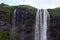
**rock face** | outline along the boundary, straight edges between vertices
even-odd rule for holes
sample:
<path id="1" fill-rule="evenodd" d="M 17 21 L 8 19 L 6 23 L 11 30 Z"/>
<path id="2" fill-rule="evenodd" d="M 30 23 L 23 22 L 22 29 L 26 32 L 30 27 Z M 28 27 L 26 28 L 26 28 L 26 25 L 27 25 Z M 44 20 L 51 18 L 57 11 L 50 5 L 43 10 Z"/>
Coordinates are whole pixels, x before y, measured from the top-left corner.
<path id="1" fill-rule="evenodd" d="M 56 17 L 56 18 L 51 17 L 49 30 L 51 31 L 49 31 L 50 33 L 50 39 L 48 40 L 60 40 L 60 17 Z"/>
<path id="2" fill-rule="evenodd" d="M 23 37 L 24 37 L 24 40 L 35 40 L 33 38 L 34 37 L 34 27 L 35 27 L 35 15 L 34 14 L 30 14 L 28 10 L 28 13 L 26 14 L 26 12 L 23 12 L 26 11 L 26 9 L 20 9 L 18 10 L 19 14 L 16 15 L 20 15 L 17 18 L 18 19 L 18 23 L 17 23 L 19 25 L 19 27 L 17 26 L 18 27 L 18 33 L 19 33 L 18 36 L 16 37 L 17 38 L 17 40 L 20 40 L 22 38 L 23 39 Z M 49 40 L 60 40 L 60 17 L 56 17 L 56 18 L 50 17 L 50 27 L 48 27 L 49 29 L 48 29 L 48 32 L 49 32 L 49 37 L 48 38 Z M 8 22 L 2 20 L 4 20 L 4 17 L 3 17 L 5 13 L 4 11 L 0 11 L 0 33 L 2 31 L 4 32 L 4 31 L 10 32 L 12 27 Z M 24 32 L 24 36 L 23 37 L 21 37 L 22 36 L 21 34 L 22 34 L 22 32 Z M 12 25 L 12 20 L 10 21 Z M 24 11 L 21 10 L 24 10 Z M 11 15 L 12 16 L 12 15 Z"/>
<path id="3" fill-rule="evenodd" d="M 4 20 L 4 17 L 3 17 L 5 13 L 4 11 L 0 11 L 0 20 Z"/>
<path id="4" fill-rule="evenodd" d="M 24 8 L 20 9 L 17 9 L 16 18 L 16 24 L 17 22 L 16 27 L 16 31 L 18 34 L 16 36 L 16 40 L 33 40 L 34 36 L 33 38 L 34 34 L 34 28 L 35 22 L 34 24 L 35 20 L 35 15 L 29 13 L 29 11 Z"/>
<path id="5" fill-rule="evenodd" d="M 17 37 L 15 37 L 19 40 L 24 37 L 25 40 L 35 40 L 33 39 L 34 33 L 35 21 L 35 15 L 34 14 L 30 14 L 29 11 L 26 15 L 26 12 L 23 12 L 26 11 L 26 9 L 23 9 L 22 10 L 20 8 L 18 12 L 20 13 L 17 15 L 20 15 L 16 18 L 18 19 L 18 23 L 19 27 L 17 25 L 18 29 L 18 33 L 19 33 Z M 49 38 L 47 39 L 52 40 L 60 40 L 60 17 L 55 17 L 57 18 L 50 17 L 50 26 L 48 30 L 49 34 Z M 0 12 L 0 32 L 3 31 L 4 32 L 5 31 L 9 32 L 10 31 L 12 26 L 7 22 L 2 20 L 4 20 L 4 16 L 3 18 L 5 12 L 1 11 Z M 24 35 L 23 37 L 22 36 L 21 38 L 22 34 L 21 36 L 22 32 L 24 32 Z M 24 10 L 25 11 L 21 11 L 23 10 Z M 12 22 L 11 20 L 10 22 Z"/>
<path id="6" fill-rule="evenodd" d="M 11 31 L 11 26 L 8 22 L 2 21 L 0 21 L 0 32 L 3 31 L 1 32 L 6 31 L 8 32 Z"/>

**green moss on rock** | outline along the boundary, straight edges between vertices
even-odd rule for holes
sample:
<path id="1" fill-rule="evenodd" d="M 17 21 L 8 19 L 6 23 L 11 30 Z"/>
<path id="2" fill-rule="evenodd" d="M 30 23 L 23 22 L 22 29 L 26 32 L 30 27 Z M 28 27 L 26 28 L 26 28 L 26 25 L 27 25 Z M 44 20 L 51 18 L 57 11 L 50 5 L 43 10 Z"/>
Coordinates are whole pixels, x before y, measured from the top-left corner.
<path id="1" fill-rule="evenodd" d="M 5 12 L 3 17 L 5 21 L 9 22 L 11 20 L 12 16 L 11 15 L 14 8 L 26 8 L 29 12 L 29 14 L 31 14 L 35 15 L 36 13 L 37 8 L 32 7 L 27 5 L 23 5 L 15 6 L 5 6 L 7 5 L 0 7 L 0 11 L 4 11 Z"/>

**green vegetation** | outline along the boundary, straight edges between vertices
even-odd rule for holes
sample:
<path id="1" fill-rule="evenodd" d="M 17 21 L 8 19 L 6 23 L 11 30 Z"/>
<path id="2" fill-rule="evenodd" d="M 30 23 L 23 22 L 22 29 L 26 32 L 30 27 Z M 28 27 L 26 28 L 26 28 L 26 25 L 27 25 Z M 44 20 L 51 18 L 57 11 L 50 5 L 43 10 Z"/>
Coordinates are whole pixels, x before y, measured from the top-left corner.
<path id="1" fill-rule="evenodd" d="M 3 17 L 5 21 L 10 22 L 12 17 L 12 12 L 14 8 L 21 8 L 19 9 L 23 8 L 26 8 L 29 12 L 29 14 L 36 15 L 37 8 L 32 7 L 28 5 L 24 5 L 12 6 L 7 5 L 2 3 L 2 6 L 0 6 L 0 11 L 4 11 L 5 12 L 3 16 Z M 52 17 L 53 18 L 57 19 L 56 18 L 60 17 L 60 8 L 57 8 L 53 9 L 48 9 L 49 12 Z M 9 40 L 10 38 L 10 33 L 8 32 L 0 32 L 0 40 Z M 51 21 L 51 25 L 54 25 L 56 21 L 56 20 L 54 22 L 54 19 L 52 23 Z M 30 24 L 30 21 L 28 21 L 34 18 L 32 17 L 31 19 L 31 17 L 27 20 Z"/>
<path id="2" fill-rule="evenodd" d="M 48 10 L 50 14 L 53 18 L 60 17 L 60 8 L 56 8 L 54 9 L 48 9 Z"/>
<path id="3" fill-rule="evenodd" d="M 12 12 L 11 8 L 7 6 L 2 6 L 4 7 L 0 7 L 0 11 L 4 11 L 5 12 L 3 16 L 3 18 L 6 20 L 4 21 L 9 21 L 10 19 L 10 15 Z"/>
<path id="4" fill-rule="evenodd" d="M 3 6 L 0 6 L 0 11 L 1 11 L 5 12 L 3 13 L 3 17 L 4 21 L 11 22 L 12 15 L 14 8 L 21 8 L 19 9 L 24 8 L 29 11 L 29 14 L 33 15 L 37 14 L 36 13 L 37 8 L 32 7 L 28 5 L 24 5 L 14 6 L 10 6 L 2 3 L 1 5 Z M 10 40 L 10 33 L 8 32 L 0 32 L 0 40 Z M 29 20 L 32 19 L 31 17 Z"/>
<path id="5" fill-rule="evenodd" d="M 26 8 L 29 12 L 30 14 L 34 14 L 35 15 L 37 8 L 32 7 L 28 5 L 23 5 L 15 6 L 11 6 L 1 3 L 4 5 L 0 7 L 0 11 L 4 11 L 5 12 L 3 16 L 4 20 L 8 22 L 9 22 L 12 17 L 11 14 L 12 16 L 12 12 L 14 8 Z"/>
<path id="6" fill-rule="evenodd" d="M 31 7 L 33 6 L 25 5 L 19 5 L 18 8 L 26 8 L 29 12 L 31 14 L 35 14 L 37 9 L 38 8 Z"/>
<path id="7" fill-rule="evenodd" d="M 10 40 L 10 33 L 8 32 L 0 32 L 0 40 Z"/>

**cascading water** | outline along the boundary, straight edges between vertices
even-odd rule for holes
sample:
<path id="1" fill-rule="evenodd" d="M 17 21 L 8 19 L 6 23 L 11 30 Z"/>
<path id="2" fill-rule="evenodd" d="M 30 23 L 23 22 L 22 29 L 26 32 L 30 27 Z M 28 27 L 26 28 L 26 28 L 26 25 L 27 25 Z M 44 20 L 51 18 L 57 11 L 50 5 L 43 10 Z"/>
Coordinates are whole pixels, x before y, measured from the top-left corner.
<path id="1" fill-rule="evenodd" d="M 50 19 L 47 17 L 51 17 L 50 16 L 47 10 L 45 9 L 43 10 L 38 10 L 36 16 L 36 21 L 35 34 L 35 40 L 47 40 L 47 31 L 48 27 L 47 29 L 48 25 L 47 23 L 48 23 L 49 20 L 47 19 Z M 48 20 L 48 21 L 47 21 L 47 20 Z"/>
<path id="2" fill-rule="evenodd" d="M 39 17 L 41 18 L 39 19 L 40 23 L 39 27 L 40 31 L 39 29 L 40 35 L 39 34 L 40 38 L 39 40 L 43 40 L 42 39 L 44 35 L 43 34 L 44 29 L 43 31 L 43 19 L 44 15 L 43 17 L 44 12 L 43 14 L 44 11 L 42 10 L 40 10 L 39 14 L 41 15 Z"/>
<path id="3" fill-rule="evenodd" d="M 16 36 L 15 32 L 16 34 L 16 28 L 17 30 L 16 25 L 16 19 L 17 9 L 15 9 L 13 13 L 12 24 L 12 31 L 11 36 L 11 40 L 15 40 L 15 34 Z"/>
<path id="4" fill-rule="evenodd" d="M 39 10 L 37 10 L 36 18 L 36 22 L 35 33 L 35 40 L 39 40 Z"/>
<path id="5" fill-rule="evenodd" d="M 28 13 L 26 9 L 22 8 L 24 9 L 15 8 L 13 12 L 12 22 L 12 26 L 11 35 L 11 40 L 26 40 L 24 39 L 25 35 L 25 26 L 26 22 L 25 21 L 27 18 L 27 13 Z"/>

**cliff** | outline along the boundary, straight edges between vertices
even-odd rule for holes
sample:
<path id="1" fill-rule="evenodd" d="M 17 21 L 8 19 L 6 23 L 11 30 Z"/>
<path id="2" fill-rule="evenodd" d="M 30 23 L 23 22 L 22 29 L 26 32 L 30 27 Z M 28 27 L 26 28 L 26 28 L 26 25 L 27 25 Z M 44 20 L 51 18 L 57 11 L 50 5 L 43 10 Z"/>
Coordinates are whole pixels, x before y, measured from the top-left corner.
<path id="1" fill-rule="evenodd" d="M 1 36 L 0 36 L 0 40 L 5 40 L 3 38 L 7 39 L 7 40 L 10 40 L 8 38 L 2 37 L 4 33 L 4 35 L 9 36 L 10 37 L 10 34 L 9 31 L 7 31 L 9 29 L 11 28 L 11 24 L 12 24 L 11 22 L 12 22 L 12 15 L 14 8 L 19 8 L 19 9 L 25 8 L 26 10 L 28 10 L 28 19 L 26 20 L 27 23 L 25 25 L 23 24 L 24 27 L 27 27 L 25 28 L 26 29 L 26 32 L 25 33 L 26 33 L 26 37 L 25 38 L 26 40 L 33 40 L 31 39 L 33 37 L 32 34 L 35 35 L 33 34 L 34 33 L 33 31 L 34 31 L 34 27 L 35 27 L 35 17 L 36 17 L 36 11 L 37 11 L 37 8 L 32 7 L 27 5 L 19 5 L 19 6 L 9 6 L 9 5 L 6 5 L 4 4 L 3 6 L 0 6 L 0 22 L 1 24 L 0 24 L 0 27 L 1 25 L 5 25 L 5 26 L 2 26 L 3 28 L 2 28 L 3 30 L 0 29 L 2 32 L 0 32 L 0 34 Z M 55 8 L 55 9 L 48 9 L 50 15 L 50 27 L 49 27 L 49 33 L 51 34 L 49 36 L 50 36 L 49 40 L 60 40 L 59 34 L 60 35 L 60 8 Z M 7 27 L 4 29 L 4 27 Z M 3 31 L 6 31 L 6 32 L 3 32 Z M 7 24 L 6 26 L 5 24 Z M 8 25 L 10 25 L 9 27 Z M 6 23 L 4 24 L 4 23 Z M 5 29 L 7 29 L 5 30 Z M 29 34 L 29 33 L 31 33 Z M 2 22 L 2 23 L 1 23 Z M 20 31 L 19 32 L 20 32 Z M 28 33 L 28 34 L 27 33 Z M 2 34 L 2 35 L 1 34 Z M 2 37 L 2 38 L 1 37 Z M 19 38 L 18 38 L 19 39 Z M 28 39 L 27 39 L 28 38 Z"/>
<path id="2" fill-rule="evenodd" d="M 60 40 L 59 34 L 60 36 L 60 8 L 56 8 L 54 9 L 48 9 L 48 10 L 50 14 L 50 25 L 49 29 L 50 33 L 50 38 L 48 39 L 53 40 Z"/>

